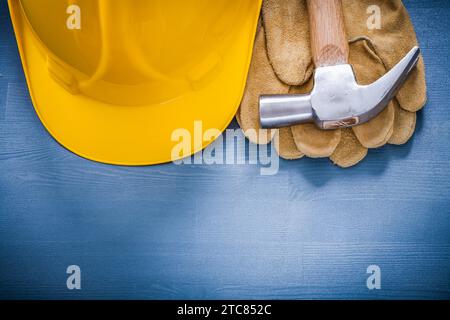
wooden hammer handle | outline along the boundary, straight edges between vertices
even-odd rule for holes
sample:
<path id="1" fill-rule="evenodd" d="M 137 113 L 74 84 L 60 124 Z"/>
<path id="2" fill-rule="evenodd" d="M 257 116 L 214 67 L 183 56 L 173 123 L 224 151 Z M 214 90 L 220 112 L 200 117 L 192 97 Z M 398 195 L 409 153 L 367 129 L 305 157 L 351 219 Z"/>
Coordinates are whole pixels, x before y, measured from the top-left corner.
<path id="1" fill-rule="evenodd" d="M 316 67 L 330 66 L 344 64 L 348 64 L 349 48 L 346 35 L 344 18 L 341 0 L 307 0 L 310 21 L 311 41 L 313 59 Z"/>

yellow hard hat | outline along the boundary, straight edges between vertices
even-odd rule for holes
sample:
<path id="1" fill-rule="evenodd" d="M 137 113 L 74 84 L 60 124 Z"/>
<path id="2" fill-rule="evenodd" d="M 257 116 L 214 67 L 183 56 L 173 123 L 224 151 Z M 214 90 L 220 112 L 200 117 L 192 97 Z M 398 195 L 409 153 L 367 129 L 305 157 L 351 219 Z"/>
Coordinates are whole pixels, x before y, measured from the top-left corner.
<path id="1" fill-rule="evenodd" d="M 185 129 L 193 134 L 195 121 L 202 121 L 203 130 L 214 129 L 224 130 L 234 117 L 243 94 L 262 0 L 9 0 L 9 7 L 25 74 L 34 106 L 41 121 L 54 138 L 68 149 L 85 158 L 106 163 L 129 165 L 146 165 L 173 161 L 172 150 L 178 141 L 172 141 L 172 133 L 177 129 Z M 210 142 L 206 141 L 201 145 L 193 145 L 192 153 L 198 152 Z"/>

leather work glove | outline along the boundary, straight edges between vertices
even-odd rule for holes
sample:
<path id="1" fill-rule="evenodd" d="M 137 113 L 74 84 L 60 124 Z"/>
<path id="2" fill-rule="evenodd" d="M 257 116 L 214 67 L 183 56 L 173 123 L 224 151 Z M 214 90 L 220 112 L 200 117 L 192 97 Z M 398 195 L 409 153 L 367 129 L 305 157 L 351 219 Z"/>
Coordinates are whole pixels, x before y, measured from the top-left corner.
<path id="1" fill-rule="evenodd" d="M 314 67 L 311 54 L 309 23 L 306 0 L 264 0 L 260 24 L 256 37 L 252 62 L 250 67 L 246 90 L 240 108 L 236 117 L 242 129 L 251 142 L 261 144 L 269 143 L 274 138 L 274 131 L 260 131 L 260 135 L 246 134 L 254 129 L 259 132 L 259 95 L 264 94 L 310 93 L 313 87 L 313 73 Z M 366 157 L 369 148 L 378 148 L 388 143 L 398 145 L 405 144 L 414 134 L 416 123 L 416 112 L 426 104 L 426 85 L 423 59 L 421 57 L 417 66 L 392 102 L 376 117 L 367 123 L 351 128 L 328 131 L 317 129 L 314 124 L 305 124 L 279 129 L 277 151 L 283 159 L 298 159 L 304 156 L 315 158 L 329 157 L 334 163 L 341 167 L 351 167 Z M 369 84 L 378 79 L 401 60 L 417 42 L 416 34 L 406 9 L 401 0 L 342 0 L 348 40 L 350 48 L 349 62 L 353 67 L 359 84 Z M 369 28 L 368 22 L 376 13 L 380 14 L 380 28 Z"/>

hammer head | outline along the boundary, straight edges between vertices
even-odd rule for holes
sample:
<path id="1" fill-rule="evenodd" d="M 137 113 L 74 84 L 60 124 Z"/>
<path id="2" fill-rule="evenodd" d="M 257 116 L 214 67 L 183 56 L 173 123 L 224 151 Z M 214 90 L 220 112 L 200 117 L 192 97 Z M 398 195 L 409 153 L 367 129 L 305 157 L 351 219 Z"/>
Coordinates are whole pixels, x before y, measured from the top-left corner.
<path id="1" fill-rule="evenodd" d="M 334 129 L 354 126 L 369 121 L 380 113 L 395 96 L 419 60 L 420 52 L 419 47 L 414 47 L 397 65 L 380 79 L 369 85 L 358 85 L 353 69 L 349 64 L 321 67 L 315 70 L 313 91 L 308 95 L 265 95 L 260 97 L 260 120 L 262 128 L 276 128 L 304 123 L 315 123 L 320 129 Z"/>

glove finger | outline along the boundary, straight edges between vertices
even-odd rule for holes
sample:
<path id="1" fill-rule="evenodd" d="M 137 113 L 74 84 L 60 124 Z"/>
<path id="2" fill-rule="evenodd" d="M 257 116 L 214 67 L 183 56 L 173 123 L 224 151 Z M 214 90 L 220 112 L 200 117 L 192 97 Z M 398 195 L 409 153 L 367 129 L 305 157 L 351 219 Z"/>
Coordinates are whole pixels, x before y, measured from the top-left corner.
<path id="1" fill-rule="evenodd" d="M 330 160 L 335 164 L 343 168 L 348 168 L 355 165 L 364 159 L 367 155 L 368 149 L 363 146 L 358 140 L 354 133 L 350 128 L 346 128 L 341 130 L 341 140 L 333 154 L 331 155 Z"/>
<path id="2" fill-rule="evenodd" d="M 278 78 L 285 83 L 291 85 L 300 85 L 306 82 L 312 74 L 313 68 L 310 46 L 308 13 L 305 0 L 264 0 L 262 10 L 263 23 L 265 32 L 269 59 Z"/>
<path id="3" fill-rule="evenodd" d="M 291 130 L 288 126 L 287 128 L 280 128 L 275 136 L 275 142 L 274 147 L 280 157 L 287 160 L 293 160 L 302 158 L 305 155 L 297 149 Z"/>
<path id="4" fill-rule="evenodd" d="M 416 34 L 408 13 L 401 0 L 361 0 L 357 1 L 351 0 L 343 0 L 344 14 L 346 22 L 348 35 L 350 39 L 365 37 L 370 39 L 373 45 L 374 50 L 381 59 L 388 70 L 392 69 L 414 46 L 418 45 Z M 399 92 L 397 96 L 399 102 L 402 108 L 412 112 L 420 109 L 426 104 L 426 92 L 425 69 L 422 56 L 417 66 L 412 72 Z M 377 14 L 381 24 L 378 28 L 375 24 L 369 29 L 370 25 L 377 20 Z"/>
<path id="5" fill-rule="evenodd" d="M 389 140 L 392 136 L 394 128 L 395 110 L 393 102 L 391 102 L 379 115 L 370 121 L 358 126 L 352 128 L 356 136 L 363 146 L 367 148 L 378 148 L 384 146 Z"/>
<path id="6" fill-rule="evenodd" d="M 302 124 L 291 127 L 292 134 L 296 145 L 299 151 L 311 158 L 319 158 L 331 156 L 339 143 L 341 135 L 340 130 L 322 130 L 318 128 L 313 124 Z M 303 85 L 304 86 L 291 87 L 289 93 L 294 94 L 306 94 L 311 92 L 314 82 L 312 76 L 308 82 Z"/>
<path id="7" fill-rule="evenodd" d="M 350 53 L 349 60 L 352 65 L 359 84 L 366 85 L 372 83 L 382 76 L 385 72 L 385 68 L 380 59 L 371 49 L 368 41 L 364 39 L 361 39 L 350 43 Z M 356 136 L 363 146 L 367 148 L 376 148 L 382 146 L 387 143 L 393 132 L 394 119 L 395 115 L 394 111 L 394 107 L 391 102 L 382 113 L 370 121 L 361 125 L 354 127 L 353 130 Z"/>
<path id="8" fill-rule="evenodd" d="M 320 130 L 313 124 L 301 124 L 303 125 L 298 125 L 291 128 L 296 146 L 302 153 L 311 158 L 322 158 L 329 157 L 332 155 L 340 141 L 341 137 L 341 130 Z"/>
<path id="9" fill-rule="evenodd" d="M 396 97 L 399 103 L 399 106 L 408 111 L 413 112 L 418 111 L 424 107 L 427 102 L 427 96 L 426 91 L 427 91 L 425 75 L 425 71 L 424 62 L 421 55 L 417 67 L 412 71 L 408 79 L 403 86 L 398 92 Z"/>
<path id="10" fill-rule="evenodd" d="M 289 86 L 281 82 L 276 76 L 268 60 L 265 43 L 264 30 L 261 26 L 256 36 L 252 60 L 249 71 L 245 92 L 240 106 L 238 118 L 242 129 L 244 133 L 251 142 L 259 144 L 266 144 L 270 142 L 273 136 L 273 130 L 261 130 L 259 115 L 259 97 L 262 93 L 267 94 L 284 94 L 289 92 Z"/>
<path id="11" fill-rule="evenodd" d="M 401 108 L 396 100 L 394 100 L 395 115 L 394 128 L 393 133 L 391 137 L 388 142 L 390 144 L 397 145 L 401 145 L 407 143 L 414 133 L 416 125 L 417 116 L 415 112 L 410 112 L 405 110 Z"/>

